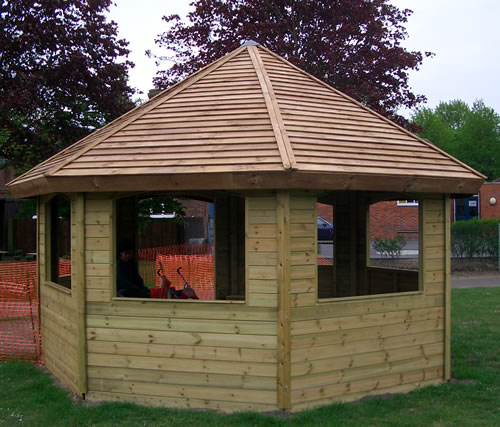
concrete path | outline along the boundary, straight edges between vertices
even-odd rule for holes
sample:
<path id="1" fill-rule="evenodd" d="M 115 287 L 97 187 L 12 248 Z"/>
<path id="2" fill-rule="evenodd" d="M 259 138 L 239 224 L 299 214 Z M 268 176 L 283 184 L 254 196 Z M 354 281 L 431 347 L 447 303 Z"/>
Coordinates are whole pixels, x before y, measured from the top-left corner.
<path id="1" fill-rule="evenodd" d="M 452 274 L 451 282 L 452 288 L 463 288 L 486 287 L 500 287 L 500 272 L 488 272 L 484 273 L 475 274 L 477 273 L 463 274 Z"/>

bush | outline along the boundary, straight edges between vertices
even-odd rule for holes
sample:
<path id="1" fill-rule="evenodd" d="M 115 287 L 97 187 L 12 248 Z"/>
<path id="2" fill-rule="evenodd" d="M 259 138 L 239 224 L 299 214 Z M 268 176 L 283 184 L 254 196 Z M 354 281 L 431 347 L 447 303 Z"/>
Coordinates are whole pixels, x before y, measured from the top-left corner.
<path id="1" fill-rule="evenodd" d="M 499 231 L 500 218 L 496 219 L 475 219 L 464 221 L 458 221 L 451 225 L 451 251 L 453 257 L 464 258 L 472 258 L 476 257 L 485 258 L 494 258 L 498 257 L 499 238 Z"/>
<path id="2" fill-rule="evenodd" d="M 389 239 L 381 239 L 377 237 L 374 240 L 373 246 L 375 250 L 384 256 L 389 256 L 392 258 L 400 257 L 406 242 L 404 235 L 397 234 L 395 238 Z"/>
<path id="3" fill-rule="evenodd" d="M 14 256 L 17 256 L 22 257 L 24 255 L 24 251 L 22 249 L 18 249 L 14 251 Z"/>

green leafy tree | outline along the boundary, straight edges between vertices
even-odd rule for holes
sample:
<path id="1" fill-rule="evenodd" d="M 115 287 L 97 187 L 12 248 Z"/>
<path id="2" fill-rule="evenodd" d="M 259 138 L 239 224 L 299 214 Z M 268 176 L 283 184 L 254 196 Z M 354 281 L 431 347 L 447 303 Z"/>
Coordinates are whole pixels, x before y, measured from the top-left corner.
<path id="1" fill-rule="evenodd" d="M 275 0 L 196 0 L 191 3 L 195 8 L 187 17 L 189 22 L 182 21 L 178 15 L 162 17 L 170 28 L 158 37 L 156 44 L 170 52 L 168 56 L 156 56 L 159 65 L 164 59 L 173 60 L 175 64 L 168 70 L 159 71 L 154 83 L 160 88 L 167 87 L 238 47 L 245 40 L 256 40 L 294 64 L 379 112 L 394 117 L 398 108 L 404 106 L 411 108 L 417 106 L 426 97 L 412 93 L 408 84 L 408 71 L 419 67 L 424 57 L 433 54 L 407 50 L 400 45 L 407 36 L 405 24 L 411 11 L 407 9 L 401 10 L 390 4 L 388 0 Z"/>
<path id="2" fill-rule="evenodd" d="M 412 118 L 414 124 L 421 129 L 420 136 L 430 141 L 442 149 L 485 175 L 491 180 L 500 177 L 500 116 L 491 108 L 486 106 L 482 100 L 477 100 L 470 108 L 465 102 L 458 100 L 447 102 L 442 102 L 433 110 L 425 107 L 416 112 Z"/>
<path id="3" fill-rule="evenodd" d="M 174 218 L 167 218 L 162 220 L 166 222 L 175 222 L 180 224 L 184 224 L 185 208 L 181 200 L 170 196 L 166 196 L 162 197 L 152 197 L 139 200 L 138 208 L 139 218 L 138 220 L 140 233 L 144 231 L 148 225 L 152 222 L 151 215 L 165 215 L 173 213 L 176 214 Z"/>
<path id="4" fill-rule="evenodd" d="M 134 91 L 127 85 L 128 71 L 133 64 L 125 59 L 129 53 L 126 41 L 117 39 L 117 25 L 113 22 L 107 22 L 105 13 L 111 5 L 111 0 L 37 0 L 0 0 L 0 115 L 0 157 L 9 160 L 19 173 L 51 155 L 125 112 L 133 106 L 130 98 Z"/>

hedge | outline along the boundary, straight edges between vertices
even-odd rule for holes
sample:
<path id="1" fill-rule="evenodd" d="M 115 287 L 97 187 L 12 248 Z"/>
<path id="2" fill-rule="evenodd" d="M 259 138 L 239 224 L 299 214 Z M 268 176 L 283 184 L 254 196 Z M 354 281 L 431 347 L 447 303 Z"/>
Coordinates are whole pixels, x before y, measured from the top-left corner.
<path id="1" fill-rule="evenodd" d="M 452 224 L 451 229 L 451 249 L 453 257 L 464 258 L 474 258 L 478 257 L 485 258 L 494 258 L 498 257 L 499 245 L 499 231 L 500 217 L 493 219 L 475 219 L 464 221 L 458 221 Z"/>

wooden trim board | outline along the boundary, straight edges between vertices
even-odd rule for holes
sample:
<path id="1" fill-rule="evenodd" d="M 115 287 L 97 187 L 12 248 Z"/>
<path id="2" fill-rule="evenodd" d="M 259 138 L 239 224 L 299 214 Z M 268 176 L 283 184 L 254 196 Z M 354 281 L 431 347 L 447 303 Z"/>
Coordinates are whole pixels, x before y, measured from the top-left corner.
<path id="1" fill-rule="evenodd" d="M 450 199 L 449 195 L 445 195 L 443 199 L 444 207 L 445 239 L 445 330 L 444 341 L 445 345 L 444 352 L 444 380 L 451 380 L 451 237 L 450 214 Z"/>
<path id="2" fill-rule="evenodd" d="M 291 333 L 290 324 L 291 320 L 290 277 L 290 193 L 281 191 L 277 193 L 278 256 L 278 283 L 279 301 L 278 324 L 278 407 L 285 410 L 290 408 L 291 396 Z"/>
<path id="3" fill-rule="evenodd" d="M 75 289 L 77 324 L 77 357 L 78 385 L 79 393 L 84 397 L 87 390 L 87 360 L 86 325 L 86 297 L 85 274 L 85 197 L 84 193 L 78 193 L 75 203 L 75 216 L 76 252 L 76 258 L 72 263 L 76 271 L 76 281 L 73 285 Z"/>

